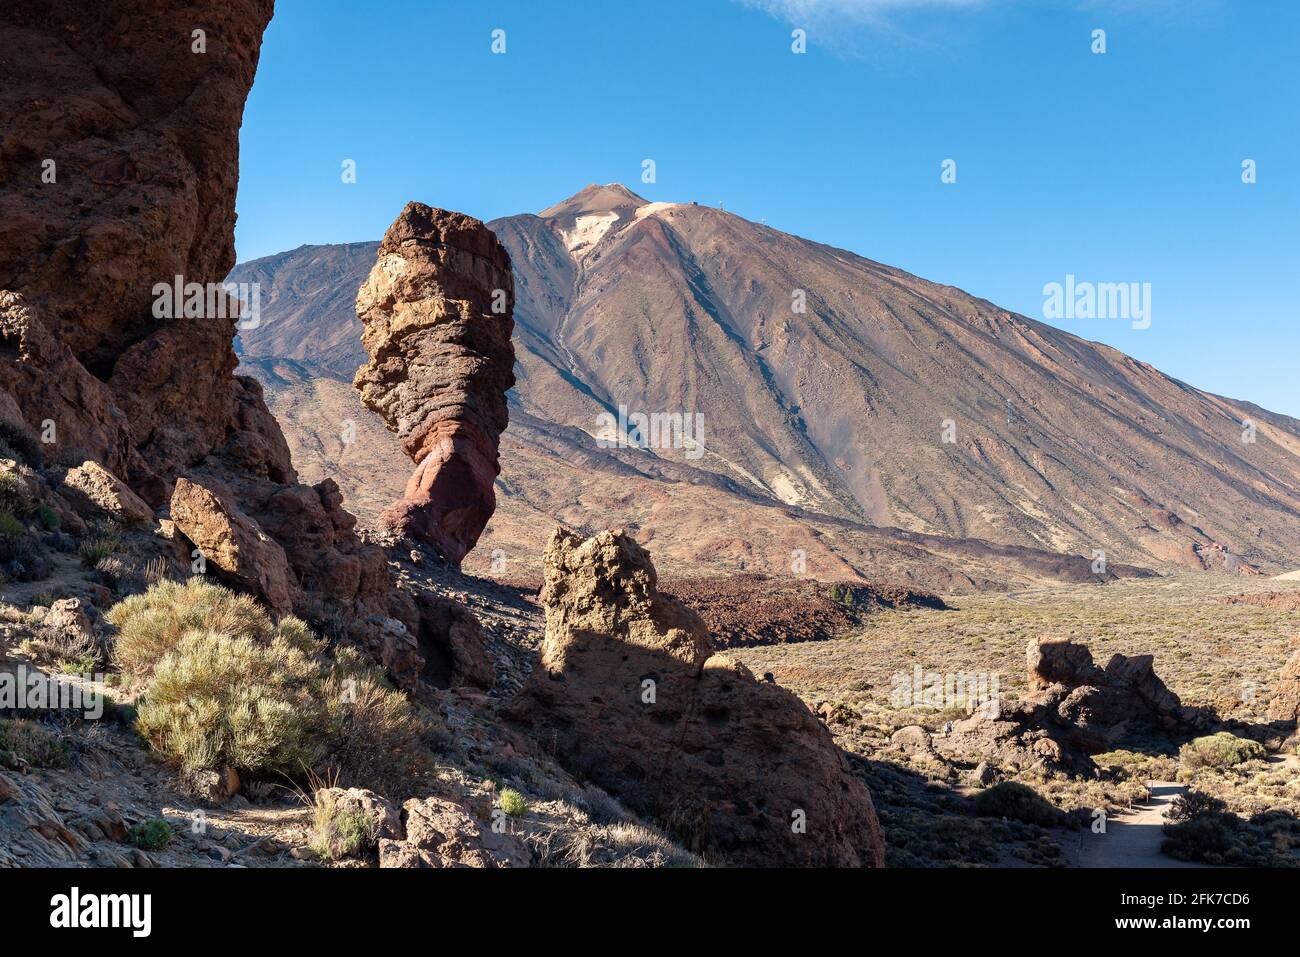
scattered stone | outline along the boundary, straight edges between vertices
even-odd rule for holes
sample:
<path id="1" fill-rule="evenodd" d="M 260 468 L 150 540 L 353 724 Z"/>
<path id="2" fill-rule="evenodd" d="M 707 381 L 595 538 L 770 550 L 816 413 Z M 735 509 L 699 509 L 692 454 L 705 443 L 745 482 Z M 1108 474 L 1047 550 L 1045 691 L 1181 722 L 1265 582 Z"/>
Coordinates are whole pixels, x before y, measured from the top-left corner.
<path id="1" fill-rule="evenodd" d="M 519 839 L 509 831 L 495 832 L 490 823 L 477 820 L 465 806 L 437 797 L 407 800 L 403 808 L 405 840 L 383 838 L 379 842 L 380 868 L 431 868 L 464 867 L 488 868 L 529 867 L 531 857 Z"/>
<path id="2" fill-rule="evenodd" d="M 182 789 L 188 794 L 198 800 L 211 805 L 222 805 L 238 792 L 241 784 L 238 772 L 233 768 L 225 767 L 218 770 L 186 770 L 181 773 L 180 782 Z"/>

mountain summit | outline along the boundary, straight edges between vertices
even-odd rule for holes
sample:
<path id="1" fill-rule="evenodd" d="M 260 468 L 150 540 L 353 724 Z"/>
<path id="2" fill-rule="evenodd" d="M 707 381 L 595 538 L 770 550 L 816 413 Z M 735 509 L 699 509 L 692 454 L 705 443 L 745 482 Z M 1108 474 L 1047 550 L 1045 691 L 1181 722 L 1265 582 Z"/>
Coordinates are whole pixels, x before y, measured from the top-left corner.
<path id="1" fill-rule="evenodd" d="M 560 218 L 570 215 L 597 214 L 645 205 L 649 202 L 618 183 L 600 185 L 592 183 L 572 196 L 543 210 L 538 216 L 545 218 Z"/>
<path id="2" fill-rule="evenodd" d="M 542 211 L 540 218 L 548 221 L 549 227 L 558 232 L 567 250 L 578 259 L 583 258 L 609 233 L 618 229 L 633 219 L 640 208 L 648 205 L 647 201 L 618 184 L 597 185 L 592 184 L 571 197 Z"/>

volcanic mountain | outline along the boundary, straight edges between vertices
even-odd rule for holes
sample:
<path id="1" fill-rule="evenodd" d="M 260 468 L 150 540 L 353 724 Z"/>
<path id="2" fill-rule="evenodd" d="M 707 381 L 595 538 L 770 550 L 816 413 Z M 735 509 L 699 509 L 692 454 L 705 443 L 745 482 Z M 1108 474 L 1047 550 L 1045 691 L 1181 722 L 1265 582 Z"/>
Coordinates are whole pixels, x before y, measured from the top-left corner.
<path id="1" fill-rule="evenodd" d="M 960 578 L 973 555 L 1018 554 L 1019 573 L 976 566 L 1007 583 L 1035 575 L 1052 553 L 1142 564 L 1247 571 L 1291 568 L 1300 542 L 1300 420 L 1199 391 L 1115 350 L 894 268 L 696 203 L 652 203 L 615 184 L 589 187 L 541 213 L 511 216 L 489 223 L 511 254 L 515 273 L 517 378 L 502 458 L 500 523 L 517 518 L 524 538 L 542 516 L 584 528 L 623 524 L 650 534 L 667 560 L 778 571 L 799 551 L 819 556 L 821 574 L 866 578 L 911 548 Z M 351 297 L 374 258 L 374 243 L 309 247 L 238 266 L 230 280 L 262 282 L 262 325 L 241 334 L 244 359 L 300 361 L 298 389 L 332 393 L 352 371 L 364 359 Z M 312 439 L 291 440 L 297 461 L 343 426 L 323 415 Z M 350 400 L 339 391 L 332 415 L 343 415 Z M 321 470 L 339 467 L 325 455 Z"/>

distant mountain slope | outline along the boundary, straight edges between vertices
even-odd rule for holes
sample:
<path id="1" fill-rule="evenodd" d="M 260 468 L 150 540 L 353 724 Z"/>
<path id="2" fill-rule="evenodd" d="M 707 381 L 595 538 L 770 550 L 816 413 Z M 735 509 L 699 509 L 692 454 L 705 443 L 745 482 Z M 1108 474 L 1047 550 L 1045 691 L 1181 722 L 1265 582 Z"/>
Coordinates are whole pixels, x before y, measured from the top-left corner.
<path id="1" fill-rule="evenodd" d="M 240 333 L 236 349 L 243 355 L 308 360 L 335 376 L 350 381 L 354 371 L 365 359 L 360 343 L 361 326 L 354 309 L 356 291 L 374 264 L 378 242 L 366 242 L 337 245 L 306 246 L 248 263 L 238 264 L 227 279 L 231 282 L 260 282 L 261 326 Z"/>
<path id="2" fill-rule="evenodd" d="M 1045 581 L 1078 582 L 1144 574 L 1142 569 L 1112 564 L 1106 576 L 1094 576 L 1088 559 L 1025 548 L 923 536 L 810 514 L 755 495 L 717 476 L 665 462 L 642 450 L 602 450 L 581 430 L 559 428 L 519 412 L 502 441 L 503 474 L 498 481 L 498 507 L 477 548 L 464 563 L 469 571 L 506 577 L 540 574 L 542 553 L 556 522 L 589 532 L 610 526 L 626 528 L 655 552 L 656 565 L 666 574 L 685 577 L 740 571 L 787 577 L 791 572 L 826 581 L 859 580 L 909 585 L 947 594 L 1025 587 Z M 361 406 L 357 392 L 348 384 L 284 360 L 250 360 L 238 370 L 264 382 L 268 404 L 283 428 L 299 473 L 309 483 L 328 477 L 338 482 L 348 507 L 369 525 L 403 490 L 408 470 L 397 441 L 380 418 Z M 295 369 L 307 373 L 294 382 Z"/>
<path id="3" fill-rule="evenodd" d="M 704 206 L 647 202 L 619 186 L 589 187 L 541 214 L 509 217 L 490 223 L 512 254 L 517 280 L 518 384 L 512 408 L 531 417 L 536 433 L 567 427 L 607 438 L 618 411 L 696 415 L 704 421 L 701 443 L 649 450 L 662 461 L 694 472 L 709 471 L 743 494 L 862 526 L 894 526 L 920 534 L 979 539 L 1083 555 L 1103 549 L 1110 560 L 1203 567 L 1290 569 L 1300 545 L 1300 421 L 1194 389 L 1116 351 L 895 269 Z M 283 293 L 263 301 L 263 327 L 243 336 L 249 355 L 310 357 L 347 377 L 358 326 L 344 306 L 366 268 L 364 243 L 348 247 L 309 247 L 241 267 L 240 280 L 258 276 Z M 1243 418 L 1255 423 L 1256 442 L 1242 444 Z M 955 442 L 943 442 L 945 422 L 953 427 Z"/>

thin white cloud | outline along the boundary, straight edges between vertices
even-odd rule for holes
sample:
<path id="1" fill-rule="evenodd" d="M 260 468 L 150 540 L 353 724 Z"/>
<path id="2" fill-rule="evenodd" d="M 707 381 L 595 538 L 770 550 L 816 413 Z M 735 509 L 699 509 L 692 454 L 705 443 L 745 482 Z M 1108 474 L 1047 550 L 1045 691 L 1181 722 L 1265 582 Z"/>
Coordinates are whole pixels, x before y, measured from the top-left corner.
<path id="1" fill-rule="evenodd" d="M 880 62 L 903 50 L 943 49 L 960 40 L 950 36 L 955 24 L 946 14 L 968 13 L 1015 0 L 732 0 L 746 7 L 765 13 L 799 28 L 807 28 L 815 43 L 841 57 L 869 59 Z"/>
<path id="2" fill-rule="evenodd" d="M 891 12 L 928 7 L 967 8 L 985 5 L 986 0 L 739 0 L 745 5 L 794 22 L 804 22 L 810 20 L 839 16 L 862 20 L 870 20 Z"/>

